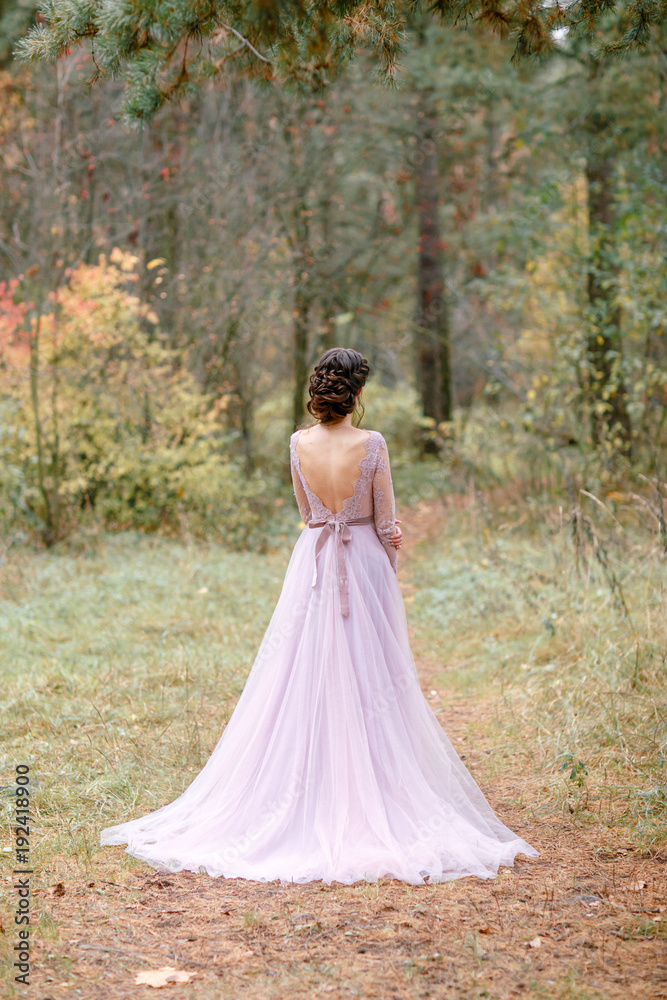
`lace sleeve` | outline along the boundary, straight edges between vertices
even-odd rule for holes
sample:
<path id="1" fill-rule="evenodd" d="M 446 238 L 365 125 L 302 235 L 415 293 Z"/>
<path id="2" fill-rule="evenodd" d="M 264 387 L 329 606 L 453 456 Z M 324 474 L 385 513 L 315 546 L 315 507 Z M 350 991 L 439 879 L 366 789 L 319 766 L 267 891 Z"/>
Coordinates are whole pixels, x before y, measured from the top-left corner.
<path id="1" fill-rule="evenodd" d="M 384 546 L 393 568 L 397 571 L 397 550 L 389 544 L 389 539 L 395 534 L 395 503 L 387 445 L 381 434 L 377 454 L 377 458 L 373 478 L 373 513 L 376 532 Z"/>
<path id="2" fill-rule="evenodd" d="M 295 445 L 296 435 L 292 437 L 290 444 L 290 464 L 294 493 L 302 520 L 307 525 L 312 515 L 306 493 L 299 475 L 295 454 Z"/>

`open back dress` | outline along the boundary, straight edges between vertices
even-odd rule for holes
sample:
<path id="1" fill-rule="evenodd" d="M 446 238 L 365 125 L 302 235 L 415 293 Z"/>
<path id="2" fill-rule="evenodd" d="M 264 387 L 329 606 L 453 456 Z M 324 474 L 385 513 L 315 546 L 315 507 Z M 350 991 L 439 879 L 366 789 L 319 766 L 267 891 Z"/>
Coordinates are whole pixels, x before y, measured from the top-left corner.
<path id="1" fill-rule="evenodd" d="M 512 865 L 518 852 L 533 857 L 538 852 L 500 822 L 451 744 L 422 693 L 409 643 L 406 616 L 396 573 L 396 550 L 388 543 L 395 531 L 394 497 L 386 444 L 380 432 L 368 431 L 353 492 L 335 514 L 309 489 L 296 449 L 300 430 L 289 441 L 294 492 L 304 525 L 291 556 L 279 598 L 235 710 L 204 768 L 177 799 L 149 814 L 102 830 L 101 844 L 127 844 L 126 852 L 162 871 L 190 871 L 261 881 L 350 883 L 392 877 L 415 885 L 469 876 L 494 877 L 500 865 Z"/>

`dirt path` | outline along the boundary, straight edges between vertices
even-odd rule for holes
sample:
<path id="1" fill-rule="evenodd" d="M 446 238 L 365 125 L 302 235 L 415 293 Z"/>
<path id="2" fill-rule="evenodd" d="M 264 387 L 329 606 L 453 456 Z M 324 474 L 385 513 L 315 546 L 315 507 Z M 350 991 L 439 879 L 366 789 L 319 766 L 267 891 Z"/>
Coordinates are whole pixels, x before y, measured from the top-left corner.
<path id="1" fill-rule="evenodd" d="M 122 855 L 105 852 L 90 863 L 95 875 L 82 885 L 73 861 L 60 883 L 44 889 L 42 904 L 58 927 L 50 947 L 54 960 L 38 962 L 36 998 L 139 998 L 153 995 L 152 987 L 133 984 L 138 972 L 170 966 L 196 974 L 189 983 L 169 986 L 172 995 L 202 998 L 374 997 L 390 1000 L 418 997 L 463 999 L 520 997 L 579 1000 L 667 997 L 667 954 L 659 925 L 667 916 L 664 860 L 645 857 L 601 825 L 581 828 L 560 813 L 532 811 L 541 779 L 531 767 L 530 747 L 518 747 L 491 779 L 483 774 L 494 748 L 481 723 L 494 712 L 493 704 L 473 704 L 447 690 L 440 663 L 418 662 L 425 694 L 436 688 L 441 722 L 505 822 L 542 852 L 537 860 L 520 859 L 493 881 L 470 879 L 419 888 L 385 879 L 377 885 L 347 886 L 258 884 L 191 874 L 161 875 Z M 405 569 L 409 579 L 410 548 L 437 529 L 437 509 L 424 506 L 407 529 Z"/>

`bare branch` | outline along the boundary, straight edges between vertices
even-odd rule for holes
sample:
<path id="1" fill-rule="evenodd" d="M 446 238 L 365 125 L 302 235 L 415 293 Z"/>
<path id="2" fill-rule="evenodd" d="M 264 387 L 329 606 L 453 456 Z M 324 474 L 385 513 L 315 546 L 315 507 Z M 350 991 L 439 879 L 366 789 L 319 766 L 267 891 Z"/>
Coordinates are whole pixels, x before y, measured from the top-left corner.
<path id="1" fill-rule="evenodd" d="M 263 62 L 270 65 L 271 64 L 271 60 L 264 56 L 253 46 L 249 40 L 242 35 L 234 28 L 224 22 L 220 22 L 221 27 L 233 34 L 240 41 L 252 51 L 255 56 Z"/>

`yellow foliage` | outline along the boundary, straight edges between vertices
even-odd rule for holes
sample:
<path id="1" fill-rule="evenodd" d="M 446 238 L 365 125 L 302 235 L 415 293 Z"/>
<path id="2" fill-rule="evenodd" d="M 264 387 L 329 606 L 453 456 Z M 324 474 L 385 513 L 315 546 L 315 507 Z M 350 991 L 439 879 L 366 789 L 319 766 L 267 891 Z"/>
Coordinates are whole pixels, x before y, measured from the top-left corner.
<path id="1" fill-rule="evenodd" d="M 178 520 L 186 510 L 207 530 L 211 525 L 241 539 L 258 518 L 252 501 L 262 494 L 263 484 L 257 478 L 249 480 L 224 454 L 225 440 L 210 399 L 203 394 L 177 354 L 167 348 L 157 329 L 147 333 L 140 325 L 143 317 L 156 324 L 157 316 L 126 288 L 138 258 L 115 249 L 107 259 L 101 255 L 96 265 L 81 265 L 69 275 L 69 284 L 50 296 L 49 312 L 31 321 L 25 348 L 0 370 L 0 407 L 11 407 L 11 434 L 0 439 L 0 481 L 6 468 L 22 470 L 22 504 L 44 522 L 50 509 L 72 524 L 83 509 L 93 508 L 108 525 L 155 528 Z M 31 377 L 30 356 L 36 364 L 36 377 Z M 0 486 L 0 520 L 3 515 L 3 498 Z"/>

